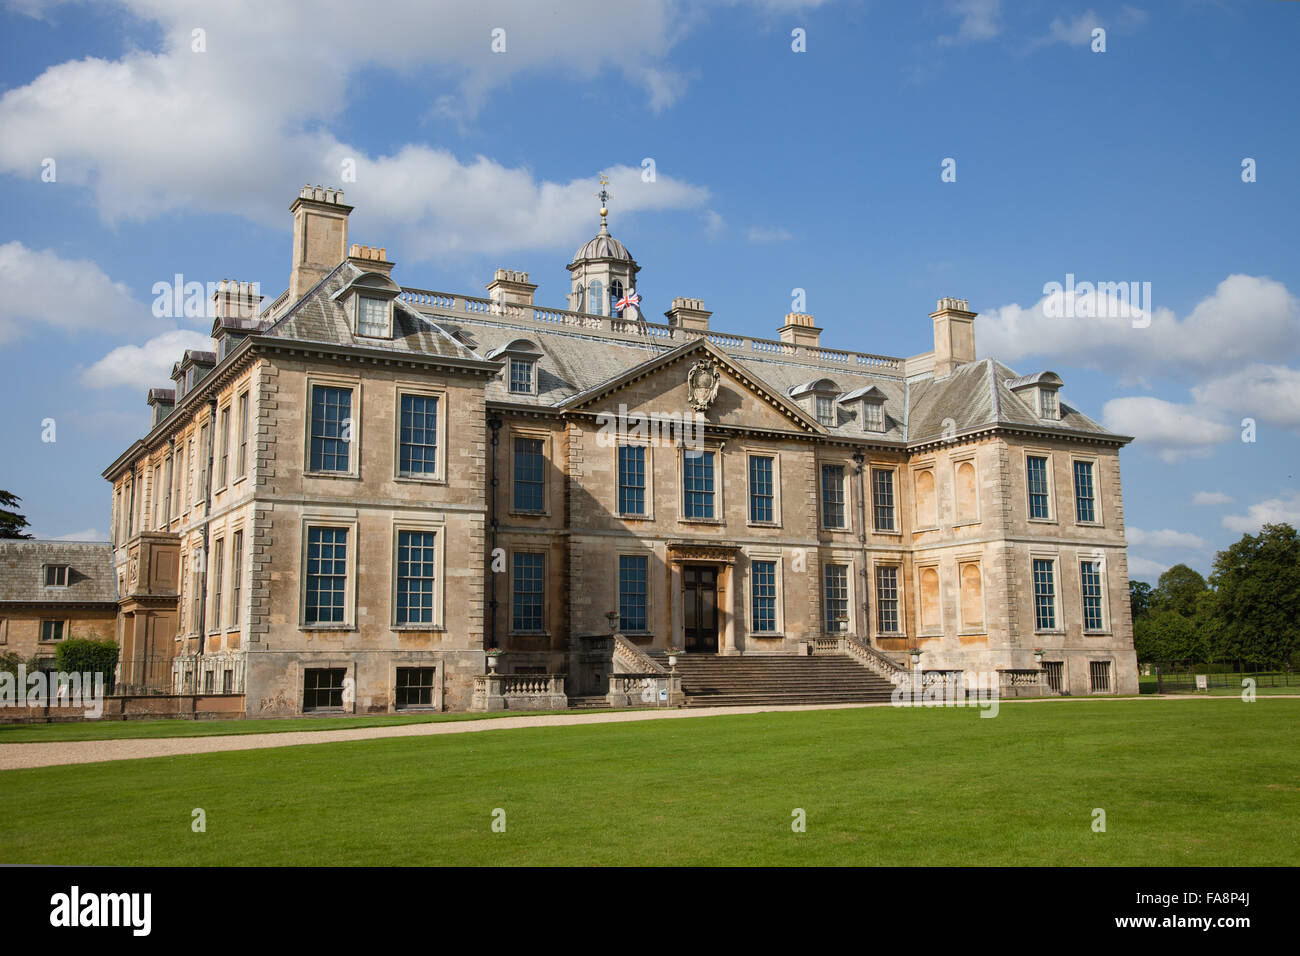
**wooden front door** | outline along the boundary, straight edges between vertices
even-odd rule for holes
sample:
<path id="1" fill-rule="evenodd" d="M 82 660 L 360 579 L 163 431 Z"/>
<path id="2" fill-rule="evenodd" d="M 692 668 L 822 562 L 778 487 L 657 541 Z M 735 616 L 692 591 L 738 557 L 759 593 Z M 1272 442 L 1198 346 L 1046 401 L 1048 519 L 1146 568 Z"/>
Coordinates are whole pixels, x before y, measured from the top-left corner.
<path id="1" fill-rule="evenodd" d="M 685 651 L 689 653 L 718 653 L 717 568 L 712 566 L 685 565 L 683 569 L 683 581 L 684 599 L 683 603 Z"/>

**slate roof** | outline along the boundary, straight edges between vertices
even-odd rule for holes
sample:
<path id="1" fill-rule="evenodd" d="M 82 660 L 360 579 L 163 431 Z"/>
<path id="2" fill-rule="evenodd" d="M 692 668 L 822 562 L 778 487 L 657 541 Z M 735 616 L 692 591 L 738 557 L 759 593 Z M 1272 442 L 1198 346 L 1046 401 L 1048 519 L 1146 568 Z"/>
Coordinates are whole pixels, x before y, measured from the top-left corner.
<path id="1" fill-rule="evenodd" d="M 79 542 L 12 539 L 2 539 L 0 543 L 0 603 L 31 603 L 55 605 L 69 603 L 115 603 L 117 599 L 112 546 L 109 542 Z M 42 568 L 46 565 L 69 565 L 68 586 L 64 588 L 45 588 Z"/>

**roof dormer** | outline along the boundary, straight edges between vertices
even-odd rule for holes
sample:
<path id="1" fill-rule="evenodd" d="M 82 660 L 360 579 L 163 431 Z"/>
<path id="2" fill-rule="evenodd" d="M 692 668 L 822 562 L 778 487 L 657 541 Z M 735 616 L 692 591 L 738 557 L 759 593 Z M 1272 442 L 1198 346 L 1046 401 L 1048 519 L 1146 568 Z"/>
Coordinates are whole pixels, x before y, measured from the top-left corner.
<path id="1" fill-rule="evenodd" d="M 1059 421 L 1061 417 L 1059 391 L 1064 382 L 1056 372 L 1046 371 L 1036 374 L 1006 381 L 1007 387 L 1033 409 L 1039 418 L 1051 421 Z"/>
<path id="2" fill-rule="evenodd" d="M 791 396 L 823 426 L 834 427 L 838 424 L 838 414 L 836 403 L 841 393 L 840 387 L 831 379 L 822 378 L 794 386 L 788 391 Z"/>
<path id="3" fill-rule="evenodd" d="M 533 395 L 538 393 L 537 365 L 543 353 L 533 341 L 521 338 L 512 341 L 506 346 L 489 351 L 486 356 L 490 360 L 499 360 L 504 363 L 503 376 L 511 395 Z"/>
<path id="4" fill-rule="evenodd" d="M 857 406 L 859 418 L 864 432 L 883 433 L 886 429 L 886 420 L 884 412 L 885 394 L 873 384 L 855 390 L 843 396 L 840 400 L 841 405 L 848 408 Z"/>
<path id="5" fill-rule="evenodd" d="M 358 338 L 381 339 L 393 339 L 393 318 L 394 301 L 402 291 L 395 281 L 383 272 L 364 272 L 331 296 L 345 308 L 353 335 Z"/>

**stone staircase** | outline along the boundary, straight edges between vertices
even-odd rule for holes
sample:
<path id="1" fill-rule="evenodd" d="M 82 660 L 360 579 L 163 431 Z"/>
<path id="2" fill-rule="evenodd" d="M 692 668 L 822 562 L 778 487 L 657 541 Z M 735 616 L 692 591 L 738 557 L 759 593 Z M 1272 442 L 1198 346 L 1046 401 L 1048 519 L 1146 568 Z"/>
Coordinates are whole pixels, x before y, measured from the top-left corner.
<path id="1" fill-rule="evenodd" d="M 889 702 L 894 688 L 892 684 L 846 654 L 834 653 L 814 656 L 774 655 L 717 656 L 708 654 L 679 656 L 676 670 L 681 676 L 687 707 L 696 707 Z"/>
<path id="2" fill-rule="evenodd" d="M 569 709 L 576 710 L 606 710 L 611 709 L 606 697 L 598 695 L 589 695 L 587 696 L 575 696 L 569 697 Z"/>

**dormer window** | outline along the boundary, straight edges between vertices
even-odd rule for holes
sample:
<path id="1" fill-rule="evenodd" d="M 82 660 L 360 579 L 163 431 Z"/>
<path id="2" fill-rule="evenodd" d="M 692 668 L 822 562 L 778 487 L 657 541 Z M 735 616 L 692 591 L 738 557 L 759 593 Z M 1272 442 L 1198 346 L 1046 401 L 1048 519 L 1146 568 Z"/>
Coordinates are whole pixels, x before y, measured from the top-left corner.
<path id="1" fill-rule="evenodd" d="M 1039 390 L 1039 414 L 1041 418 L 1055 420 L 1059 419 L 1059 407 L 1057 394 L 1054 389 L 1043 388 Z"/>
<path id="2" fill-rule="evenodd" d="M 833 427 L 836 423 L 836 418 L 835 403 L 833 398 L 825 395 L 818 395 L 816 398 L 816 416 L 819 423 L 824 425 Z"/>
<path id="3" fill-rule="evenodd" d="M 355 337 L 376 339 L 391 339 L 394 334 L 394 301 L 400 294 L 400 288 L 388 275 L 377 272 L 367 272 L 356 277 L 331 297 L 339 302 L 346 309 Z"/>
<path id="4" fill-rule="evenodd" d="M 856 389 L 840 398 L 840 404 L 849 408 L 857 405 L 859 418 L 864 432 L 881 433 L 886 432 L 886 418 L 884 412 L 885 395 L 877 386 L 872 385 Z"/>
<path id="5" fill-rule="evenodd" d="M 511 358 L 509 364 L 509 389 L 512 394 L 534 394 L 534 362 L 520 358 Z"/>
<path id="6" fill-rule="evenodd" d="M 391 305 L 389 300 L 370 295 L 358 294 L 356 298 L 356 335 L 377 338 L 390 338 Z"/>
<path id="7" fill-rule="evenodd" d="M 1039 419 L 1054 421 L 1060 419 L 1059 389 L 1063 386 L 1063 382 L 1059 375 L 1049 370 L 1017 379 L 1005 381 L 1005 385 L 1036 413 Z"/>
<path id="8" fill-rule="evenodd" d="M 45 565 L 43 569 L 43 586 L 48 588 L 55 587 L 68 587 L 68 581 L 69 565 Z"/>
<path id="9" fill-rule="evenodd" d="M 863 402 L 864 430 L 872 432 L 881 432 L 885 430 L 884 408 L 882 403 L 873 403 Z"/>
<path id="10" fill-rule="evenodd" d="M 807 382 L 790 388 L 789 395 L 799 401 L 805 411 L 810 412 L 819 424 L 828 427 L 836 427 L 838 423 L 837 401 L 841 391 L 838 385 L 830 379 L 821 379 Z"/>
<path id="11" fill-rule="evenodd" d="M 538 363 L 543 354 L 539 348 L 531 341 L 526 339 L 517 339 L 502 347 L 487 352 L 487 359 L 504 362 L 502 373 L 509 394 L 514 395 L 534 395 L 539 393 L 538 370 Z"/>

